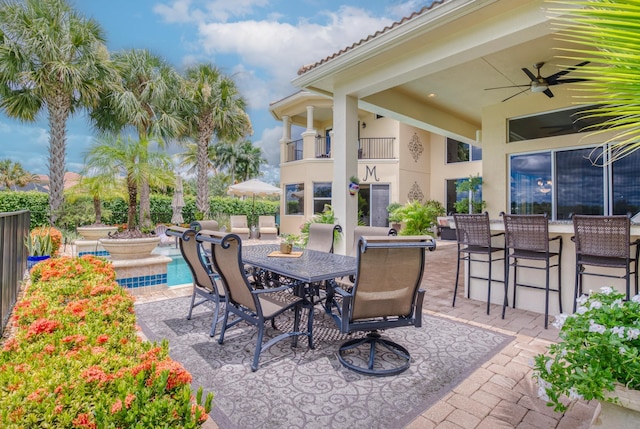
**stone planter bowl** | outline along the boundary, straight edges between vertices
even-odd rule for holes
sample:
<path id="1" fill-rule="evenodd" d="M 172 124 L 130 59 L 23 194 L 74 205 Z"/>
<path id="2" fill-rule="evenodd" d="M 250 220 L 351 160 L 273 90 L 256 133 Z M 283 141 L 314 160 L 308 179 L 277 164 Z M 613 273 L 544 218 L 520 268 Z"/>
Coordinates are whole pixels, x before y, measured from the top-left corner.
<path id="1" fill-rule="evenodd" d="M 104 237 L 107 237 L 109 233 L 117 232 L 117 227 L 113 226 L 85 226 L 83 227 L 78 227 L 77 231 L 84 239 L 89 240 L 97 240 Z"/>
<path id="2" fill-rule="evenodd" d="M 160 242 L 160 237 L 147 237 L 143 238 L 116 239 L 106 238 L 99 239 L 99 242 L 110 255 L 112 260 L 125 260 L 146 258 L 152 256 L 151 253 Z"/>

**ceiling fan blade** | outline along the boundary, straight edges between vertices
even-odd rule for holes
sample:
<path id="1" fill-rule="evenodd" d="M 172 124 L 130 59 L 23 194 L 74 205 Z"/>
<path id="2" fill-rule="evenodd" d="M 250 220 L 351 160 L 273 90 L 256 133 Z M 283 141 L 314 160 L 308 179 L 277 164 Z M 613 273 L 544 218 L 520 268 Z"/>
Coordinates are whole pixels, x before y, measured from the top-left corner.
<path id="1" fill-rule="evenodd" d="M 554 97 L 554 95 L 550 89 L 546 89 L 546 90 L 542 92 L 546 95 L 548 95 L 546 96 L 550 98 Z"/>
<path id="2" fill-rule="evenodd" d="M 529 90 L 529 88 L 525 88 L 525 89 L 520 91 L 515 94 L 511 95 L 511 96 L 506 98 L 501 101 L 504 102 L 508 100 Z"/>
<path id="3" fill-rule="evenodd" d="M 503 89 L 510 88 L 515 88 L 530 87 L 530 84 L 525 84 L 523 85 L 515 85 L 498 87 L 486 88 L 484 89 L 487 90 Z"/>
<path id="4" fill-rule="evenodd" d="M 526 68 L 522 68 L 522 71 L 529 77 L 531 81 L 537 81 L 537 77 L 530 71 Z"/>
<path id="5" fill-rule="evenodd" d="M 576 70 L 579 67 L 589 64 L 589 60 L 584 62 L 580 63 L 572 67 L 567 68 L 556 73 L 545 78 L 548 83 L 552 84 L 552 82 L 555 82 L 558 78 L 567 74 L 572 71 Z"/>
<path id="6" fill-rule="evenodd" d="M 548 82 L 548 85 L 555 85 L 559 84 L 572 83 L 588 81 L 588 79 L 582 78 L 572 78 L 570 79 L 559 79 L 552 82 Z"/>

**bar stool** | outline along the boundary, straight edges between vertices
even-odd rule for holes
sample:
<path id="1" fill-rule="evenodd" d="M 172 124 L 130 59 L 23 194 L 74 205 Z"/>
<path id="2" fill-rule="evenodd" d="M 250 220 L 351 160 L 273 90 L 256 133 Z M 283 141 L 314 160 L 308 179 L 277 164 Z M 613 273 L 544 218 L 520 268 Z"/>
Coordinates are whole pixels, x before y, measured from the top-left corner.
<path id="1" fill-rule="evenodd" d="M 470 279 L 477 279 L 487 280 L 488 291 L 487 302 L 487 315 L 490 311 L 491 281 L 503 282 L 503 281 L 492 279 L 492 262 L 505 259 L 494 257 L 497 252 L 504 251 L 504 247 L 496 247 L 492 245 L 492 238 L 504 235 L 504 233 L 491 234 L 490 227 L 489 216 L 487 212 L 481 214 L 453 214 L 456 229 L 457 243 L 457 261 L 456 280 L 452 306 L 455 306 L 456 297 L 458 288 L 460 267 L 460 261 L 469 261 L 467 271 L 467 297 L 470 297 Z M 487 278 L 475 276 L 471 276 L 471 262 L 477 262 L 488 263 L 488 274 Z M 472 255 L 486 255 L 489 259 L 474 259 Z"/>
<path id="2" fill-rule="evenodd" d="M 587 275 L 613 278 L 626 279 L 626 297 L 628 301 L 631 297 L 630 282 L 630 274 L 634 273 L 635 287 L 635 293 L 638 294 L 638 261 L 640 253 L 640 238 L 631 243 L 630 236 L 630 218 L 625 215 L 604 216 L 582 215 L 573 215 L 574 235 L 571 239 L 575 242 L 576 258 L 576 272 L 573 311 L 576 312 L 576 300 L 582 293 L 582 276 Z M 624 275 L 606 274 L 599 272 L 586 272 L 586 266 L 591 266 L 624 270 Z M 635 245 L 635 256 L 631 259 L 631 249 Z M 631 268 L 632 262 L 634 266 L 633 272 Z"/>
<path id="3" fill-rule="evenodd" d="M 544 328 L 548 328 L 549 300 L 549 291 L 558 292 L 559 310 L 562 314 L 561 269 L 562 237 L 558 236 L 549 239 L 548 226 L 548 219 L 546 214 L 534 214 L 528 215 L 507 214 L 503 212 L 499 214 L 503 217 L 505 232 L 505 246 L 506 250 L 505 261 L 505 297 L 507 296 L 509 283 L 509 266 L 513 267 L 514 277 L 513 297 L 512 306 L 516 308 L 516 291 L 519 286 L 534 289 L 545 290 L 545 305 Z M 545 271 L 545 287 L 518 282 L 518 267 Z M 558 285 L 556 289 L 550 288 L 550 271 L 551 267 L 557 267 L 557 276 Z M 544 261 L 544 266 L 532 264 L 523 264 L 521 260 L 536 261 Z M 549 250 L 551 241 L 558 241 L 558 250 L 553 252 Z M 502 310 L 502 317 L 504 320 L 506 307 L 509 305 L 506 298 Z M 551 258 L 557 258 L 556 264 L 551 264 Z"/>

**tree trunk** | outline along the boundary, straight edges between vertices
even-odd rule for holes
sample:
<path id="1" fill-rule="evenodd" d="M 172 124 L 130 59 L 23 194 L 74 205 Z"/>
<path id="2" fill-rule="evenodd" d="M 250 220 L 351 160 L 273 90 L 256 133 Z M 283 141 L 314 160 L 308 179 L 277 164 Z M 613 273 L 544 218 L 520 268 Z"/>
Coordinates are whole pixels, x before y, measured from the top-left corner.
<path id="1" fill-rule="evenodd" d="M 208 146 L 212 133 L 208 126 L 202 126 L 199 135 L 197 151 L 197 192 L 196 207 L 199 212 L 203 214 L 203 219 L 208 219 L 210 218 L 208 198 Z"/>
<path id="2" fill-rule="evenodd" d="M 144 178 L 140 185 L 140 224 L 142 228 L 147 228 L 147 229 L 151 227 L 150 206 L 150 189 L 148 179 Z"/>
<path id="3" fill-rule="evenodd" d="M 131 230 L 135 229 L 136 223 L 137 192 L 137 188 L 135 180 L 129 175 L 127 178 L 128 200 L 129 199 L 128 203 L 127 224 L 127 229 Z"/>
<path id="4" fill-rule="evenodd" d="M 95 223 L 100 225 L 101 221 L 101 202 L 100 197 L 96 195 L 96 196 L 93 197 L 93 202 L 95 214 Z"/>
<path id="5" fill-rule="evenodd" d="M 51 99 L 47 100 L 49 125 L 50 130 L 49 145 L 49 193 L 50 215 L 50 223 L 54 225 L 60 213 L 63 203 L 63 199 L 66 147 L 66 122 L 70 114 L 70 99 L 60 92 Z"/>

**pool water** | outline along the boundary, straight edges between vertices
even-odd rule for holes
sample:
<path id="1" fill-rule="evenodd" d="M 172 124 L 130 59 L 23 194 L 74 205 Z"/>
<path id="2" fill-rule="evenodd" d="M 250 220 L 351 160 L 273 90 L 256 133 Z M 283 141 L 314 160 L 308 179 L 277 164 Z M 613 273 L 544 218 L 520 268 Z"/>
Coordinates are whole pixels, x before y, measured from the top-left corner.
<path id="1" fill-rule="evenodd" d="M 167 284 L 169 287 L 187 284 L 192 284 L 193 280 L 192 274 L 186 262 L 181 255 L 168 255 L 172 260 L 167 266 Z"/>

